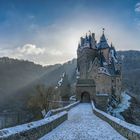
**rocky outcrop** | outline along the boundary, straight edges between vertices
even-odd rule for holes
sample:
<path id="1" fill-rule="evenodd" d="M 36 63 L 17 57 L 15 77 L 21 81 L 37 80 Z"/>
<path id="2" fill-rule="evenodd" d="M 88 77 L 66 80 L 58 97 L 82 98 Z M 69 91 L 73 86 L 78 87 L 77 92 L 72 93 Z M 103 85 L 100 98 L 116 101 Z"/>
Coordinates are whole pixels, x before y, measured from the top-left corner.
<path id="1" fill-rule="evenodd" d="M 131 101 L 130 107 L 126 110 L 123 112 L 122 113 L 122 114 L 125 119 L 125 121 L 130 122 L 128 123 L 132 123 L 136 125 L 140 125 L 140 103 L 133 97 L 132 96 L 130 103 Z"/>

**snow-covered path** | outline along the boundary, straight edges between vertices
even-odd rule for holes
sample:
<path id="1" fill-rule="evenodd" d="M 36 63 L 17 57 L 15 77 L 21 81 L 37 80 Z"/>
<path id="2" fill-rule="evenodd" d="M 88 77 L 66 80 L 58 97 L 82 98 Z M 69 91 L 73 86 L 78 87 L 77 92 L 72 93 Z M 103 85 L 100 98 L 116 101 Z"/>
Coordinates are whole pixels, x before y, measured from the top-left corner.
<path id="1" fill-rule="evenodd" d="M 96 116 L 92 111 L 91 105 L 87 103 L 81 103 L 69 111 L 68 116 L 68 120 L 66 121 L 51 132 L 39 139 L 42 140 L 127 140 L 122 136 L 116 131 L 107 123 Z"/>

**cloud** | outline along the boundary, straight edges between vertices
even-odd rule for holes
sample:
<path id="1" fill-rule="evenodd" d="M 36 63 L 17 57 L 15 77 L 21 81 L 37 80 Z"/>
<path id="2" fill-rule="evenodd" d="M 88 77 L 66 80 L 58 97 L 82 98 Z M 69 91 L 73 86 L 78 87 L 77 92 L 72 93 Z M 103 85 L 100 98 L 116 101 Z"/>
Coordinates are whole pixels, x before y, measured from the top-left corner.
<path id="1" fill-rule="evenodd" d="M 55 64 L 56 62 L 60 63 L 61 62 L 65 62 L 65 58 L 64 60 L 62 52 L 53 48 L 51 49 L 43 47 L 37 47 L 36 45 L 32 44 L 26 44 L 21 47 L 19 47 L 12 49 L 6 49 L 0 48 L 0 55 L 1 57 L 6 56 L 11 58 L 15 58 L 20 59 L 32 61 L 38 64 L 46 65 L 51 64 Z"/>
<path id="2" fill-rule="evenodd" d="M 135 6 L 135 12 L 140 12 L 140 2 L 138 2 Z"/>
<path id="3" fill-rule="evenodd" d="M 26 44 L 22 47 L 18 47 L 16 51 L 17 51 L 17 53 L 25 54 L 26 56 L 26 54 L 29 55 L 36 55 L 45 53 L 45 48 L 40 48 L 35 46 L 37 45 L 30 44 Z"/>
<path id="4" fill-rule="evenodd" d="M 116 47 L 117 50 L 127 50 L 132 49 L 132 45 L 134 50 L 135 49 L 139 49 L 138 44 L 140 43 L 139 38 L 139 31 L 135 32 L 135 30 L 130 28 L 127 28 L 127 26 L 117 22 L 113 17 L 109 17 L 103 18 L 97 14 L 89 14 L 87 11 L 87 14 L 84 10 L 84 15 L 82 12 L 78 15 L 73 16 L 65 17 L 61 20 L 55 24 L 53 24 L 45 28 L 45 27 L 39 29 L 39 33 L 37 33 L 36 40 L 42 44 L 47 44 L 47 47 L 54 48 L 57 50 L 61 51 L 63 55 L 63 57 L 66 61 L 67 57 L 66 54 L 72 55 L 71 56 L 71 58 L 76 57 L 76 55 L 77 45 L 80 37 L 84 35 L 90 30 L 96 34 L 97 41 L 99 41 L 99 39 L 102 33 L 102 28 L 105 27 L 105 33 L 109 43 L 113 42 Z M 103 14 L 102 17 L 106 17 Z"/>
<path id="5" fill-rule="evenodd" d="M 43 24 L 43 25 L 35 22 L 26 24 L 24 31 L 18 32 L 19 34 L 12 38 L 12 34 L 8 39 L 6 35 L 7 40 L 2 42 L 0 39 L 0 42 L 4 43 L 0 45 L 1 47 L 0 52 L 0 56 L 7 56 L 20 59 L 30 60 L 43 65 L 59 63 L 63 63 L 76 57 L 76 53 L 78 42 L 81 36 L 86 35 L 84 34 L 90 30 L 96 34 L 97 42 L 102 34 L 102 28 L 105 27 L 105 34 L 108 39 L 109 45 L 112 41 L 117 50 L 139 49 L 140 40 L 139 39 L 140 33 L 136 30 L 129 28 L 125 25 L 121 24 L 115 17 L 111 17 L 99 11 L 99 12 L 88 11 L 88 9 L 84 9 L 79 6 L 79 9 L 75 9 L 73 13 L 68 16 L 64 16 L 56 21 L 47 25 Z M 10 44 L 3 45 L 5 42 Z M 138 3 L 136 7 L 140 6 Z M 8 49 L 3 48 L 7 46 Z M 33 19 L 36 17 L 30 17 Z M 24 43 L 26 45 L 20 45 Z"/>
<path id="6" fill-rule="evenodd" d="M 15 49 L 10 48 L 6 50 L 4 48 L 1 55 L 2 56 L 4 55 L 15 58 L 28 60 L 33 61 L 40 64 L 45 65 L 59 63 L 63 63 L 75 57 L 76 57 L 76 53 L 78 42 L 81 36 L 85 35 L 85 33 L 89 31 L 95 32 L 97 41 L 99 41 L 99 39 L 102 33 L 102 28 L 105 27 L 105 34 L 108 39 L 109 45 L 112 41 L 115 46 L 117 50 L 133 49 L 132 48 L 133 45 L 134 49 L 139 49 L 138 44 L 140 43 L 139 39 L 139 35 L 138 35 L 130 30 L 129 30 L 112 19 L 103 19 L 98 16 L 99 15 L 92 17 L 94 16 L 89 14 L 83 13 L 85 14 L 81 14 L 82 16 L 77 15 L 77 16 L 66 17 L 62 19 L 56 23 L 48 26 L 36 26 L 35 31 L 36 29 L 36 34 L 33 36 L 31 36 L 29 41 L 34 43 L 28 43 L 20 47 L 16 47 Z M 27 39 L 26 42 L 28 41 Z"/>

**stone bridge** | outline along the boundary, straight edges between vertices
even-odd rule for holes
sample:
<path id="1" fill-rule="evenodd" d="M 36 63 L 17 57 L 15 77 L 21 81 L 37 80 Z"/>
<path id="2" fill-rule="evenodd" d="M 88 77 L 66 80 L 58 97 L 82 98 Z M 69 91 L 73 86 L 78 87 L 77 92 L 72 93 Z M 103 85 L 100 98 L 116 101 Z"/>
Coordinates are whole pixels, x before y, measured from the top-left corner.
<path id="1" fill-rule="evenodd" d="M 98 140 L 124 140 L 126 139 L 117 132 L 107 123 L 96 116 L 92 111 L 92 109 L 91 104 L 87 103 L 82 103 L 71 109 L 68 113 L 68 120 L 63 123 L 63 124 L 59 126 L 53 131 L 41 138 L 39 139 L 42 140 L 95 140 L 93 139 Z"/>
<path id="2" fill-rule="evenodd" d="M 124 140 L 128 139 L 133 140 L 140 140 L 140 127 L 127 123 L 104 112 L 96 108 L 95 107 L 93 102 L 89 103 L 80 103 L 78 102 L 63 108 L 52 111 L 53 112 L 53 116 L 51 116 L 45 119 L 14 127 L 1 130 L 0 131 L 0 140 L 38 140 L 36 139 L 43 140 Z"/>

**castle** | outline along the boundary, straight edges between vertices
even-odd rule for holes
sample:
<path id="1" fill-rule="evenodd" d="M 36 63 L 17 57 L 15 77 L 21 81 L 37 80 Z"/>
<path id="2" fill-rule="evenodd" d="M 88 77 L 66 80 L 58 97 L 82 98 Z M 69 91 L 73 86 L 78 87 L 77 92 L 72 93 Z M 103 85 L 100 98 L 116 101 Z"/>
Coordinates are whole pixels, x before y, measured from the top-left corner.
<path id="1" fill-rule="evenodd" d="M 89 34 L 84 37 L 80 37 L 80 42 L 78 46 L 77 53 L 77 74 L 76 95 L 78 100 L 81 100 L 81 102 L 88 102 L 92 99 L 94 101 L 96 106 L 100 109 L 107 111 L 109 105 L 115 106 L 120 102 L 121 98 L 121 78 L 122 80 L 121 73 L 121 64 L 119 60 L 115 49 L 113 45 L 109 45 L 106 38 L 104 33 L 104 29 L 103 28 L 103 32 L 99 42 L 96 41 L 94 33 L 89 32 Z"/>

